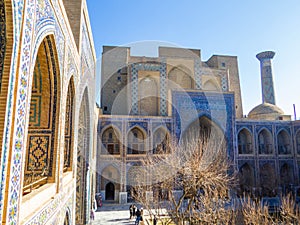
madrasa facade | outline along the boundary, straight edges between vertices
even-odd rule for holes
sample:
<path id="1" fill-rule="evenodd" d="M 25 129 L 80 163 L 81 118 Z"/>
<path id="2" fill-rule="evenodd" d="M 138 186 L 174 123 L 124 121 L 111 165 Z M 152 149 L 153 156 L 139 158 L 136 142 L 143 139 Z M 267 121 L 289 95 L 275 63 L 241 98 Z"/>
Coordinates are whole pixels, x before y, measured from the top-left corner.
<path id="1" fill-rule="evenodd" d="M 154 155 L 169 154 L 167 144 L 171 137 L 179 140 L 189 133 L 209 127 L 213 127 L 222 132 L 226 141 L 226 150 L 229 159 L 238 173 L 238 184 L 232 192 L 233 195 L 241 196 L 245 193 L 262 197 L 272 197 L 292 191 L 297 193 L 299 183 L 300 167 L 300 122 L 291 120 L 291 116 L 285 114 L 276 104 L 272 68 L 272 59 L 275 54 L 272 50 L 256 54 L 260 67 L 262 90 L 262 103 L 251 110 L 247 116 L 243 114 L 240 83 L 237 56 L 214 55 L 206 61 L 201 61 L 201 50 L 170 47 L 159 47 L 157 57 L 134 56 L 130 54 L 130 47 L 104 46 L 102 56 L 101 85 L 101 102 L 102 112 L 99 116 L 97 144 L 97 171 L 96 192 L 101 194 L 104 200 L 122 203 L 132 200 L 131 192 L 135 177 L 144 175 L 137 173 L 141 160 L 148 155 Z M 153 189 L 150 195 L 155 194 Z"/>
<path id="2" fill-rule="evenodd" d="M 246 119 L 243 115 L 237 58 L 233 56 L 213 56 L 206 62 L 202 62 L 200 50 L 161 47 L 159 51 L 159 57 L 139 57 L 131 56 L 129 47 L 103 47 L 102 67 L 101 114 L 95 104 L 95 72 L 96 56 L 87 7 L 85 0 L 0 0 L 0 188 L 0 224 L 89 224 L 93 200 L 96 193 L 101 193 L 105 200 L 122 203 L 129 200 L 132 180 L 142 158 L 149 154 L 168 154 L 167 140 L 174 136 L 179 139 L 190 130 L 213 126 L 223 133 L 226 140 L 228 155 L 240 173 L 240 184 L 237 193 L 252 192 L 267 196 L 278 194 L 286 190 L 297 190 L 299 180 L 300 134 L 300 123 L 293 121 L 276 106 L 273 87 L 271 61 L 274 53 L 270 52 L 261 53 L 258 57 L 261 63 L 263 90 L 263 103 L 251 111 Z"/>
<path id="3" fill-rule="evenodd" d="M 85 0 L 0 0 L 0 135 L 1 139 L 0 152 L 0 224 L 65 224 L 89 224 L 92 198 L 95 194 L 95 141 L 97 114 L 97 110 L 95 106 L 95 67 L 96 57 L 87 8 Z"/>

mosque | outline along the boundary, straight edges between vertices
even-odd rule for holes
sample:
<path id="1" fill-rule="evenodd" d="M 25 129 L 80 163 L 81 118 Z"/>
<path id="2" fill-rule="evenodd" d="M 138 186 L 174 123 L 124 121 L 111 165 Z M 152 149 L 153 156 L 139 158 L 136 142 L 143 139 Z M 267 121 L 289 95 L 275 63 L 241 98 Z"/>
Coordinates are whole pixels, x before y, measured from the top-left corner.
<path id="1" fill-rule="evenodd" d="M 250 192 L 265 196 L 272 196 L 288 190 L 298 191 L 300 169 L 300 121 L 293 121 L 276 105 L 273 85 L 271 60 L 275 52 L 263 52 L 257 55 L 261 66 L 263 103 L 252 110 L 246 118 L 243 114 L 237 57 L 231 56 L 214 55 L 207 61 L 201 61 L 201 50 L 164 47 L 159 47 L 159 57 L 139 57 L 130 55 L 130 47 L 103 46 L 103 51 L 101 75 L 101 110 L 96 106 L 95 97 L 96 56 L 87 7 L 85 0 L 0 0 L 0 177 L 0 224 L 89 224 L 93 199 L 96 194 L 101 193 L 105 201 L 124 203 L 131 200 L 130 192 L 135 171 L 143 157 L 149 154 L 168 154 L 167 141 L 174 136 L 179 139 L 191 129 L 206 127 L 213 127 L 224 134 L 228 155 L 239 172 L 240 182 L 237 193 Z"/>

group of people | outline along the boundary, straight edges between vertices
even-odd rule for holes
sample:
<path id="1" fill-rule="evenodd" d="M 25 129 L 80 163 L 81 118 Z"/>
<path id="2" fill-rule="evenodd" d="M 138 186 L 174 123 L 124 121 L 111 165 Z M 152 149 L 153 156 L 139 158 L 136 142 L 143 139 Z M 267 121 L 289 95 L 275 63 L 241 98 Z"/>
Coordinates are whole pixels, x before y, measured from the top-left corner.
<path id="1" fill-rule="evenodd" d="M 129 208 L 130 215 L 130 219 L 136 218 L 135 224 L 138 225 L 139 225 L 142 220 L 143 222 L 143 208 L 138 209 L 136 205 L 135 204 L 131 204 Z"/>

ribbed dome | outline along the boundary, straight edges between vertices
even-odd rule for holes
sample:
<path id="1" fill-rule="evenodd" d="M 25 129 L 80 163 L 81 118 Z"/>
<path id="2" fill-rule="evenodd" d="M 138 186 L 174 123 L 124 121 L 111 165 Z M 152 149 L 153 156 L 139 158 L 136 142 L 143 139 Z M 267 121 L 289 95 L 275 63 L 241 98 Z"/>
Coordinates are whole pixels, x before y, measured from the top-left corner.
<path id="1" fill-rule="evenodd" d="M 277 120 L 279 116 L 284 115 L 284 112 L 278 106 L 268 103 L 264 103 L 259 105 L 254 108 L 249 112 L 248 117 L 250 119 L 271 120 Z"/>

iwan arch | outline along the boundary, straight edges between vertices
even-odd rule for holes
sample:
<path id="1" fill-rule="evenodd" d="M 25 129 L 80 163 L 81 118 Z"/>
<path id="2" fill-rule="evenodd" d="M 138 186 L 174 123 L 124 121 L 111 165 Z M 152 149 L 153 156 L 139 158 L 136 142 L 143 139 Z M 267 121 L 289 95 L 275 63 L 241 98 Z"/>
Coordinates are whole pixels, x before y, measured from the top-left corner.
<path id="1" fill-rule="evenodd" d="M 95 183 L 95 158 L 93 137 L 95 128 L 94 119 L 96 114 L 94 97 L 95 63 L 96 59 L 87 10 L 85 0 L 71 1 L 47 0 L 43 1 L 31 0 L 27 1 L 19 0 L 14 1 L 0 0 L 0 33 L 1 37 L 0 62 L 0 82 L 1 86 L 0 123 L 1 142 L 0 149 L 0 220 L 2 224 L 88 224 L 90 219 L 91 199 L 95 192 L 93 187 Z"/>

